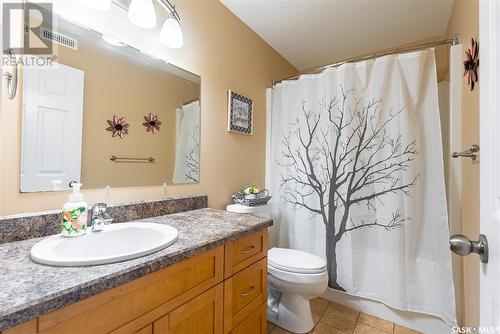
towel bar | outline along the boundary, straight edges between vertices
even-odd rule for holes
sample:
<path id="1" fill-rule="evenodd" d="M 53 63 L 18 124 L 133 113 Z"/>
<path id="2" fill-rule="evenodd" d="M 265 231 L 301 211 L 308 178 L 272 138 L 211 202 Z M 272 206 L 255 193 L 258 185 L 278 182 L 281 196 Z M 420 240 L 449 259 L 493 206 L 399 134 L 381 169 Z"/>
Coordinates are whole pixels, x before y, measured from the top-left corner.
<path id="1" fill-rule="evenodd" d="M 111 161 L 116 162 L 146 162 L 151 163 L 155 162 L 155 159 L 152 157 L 143 158 L 139 157 L 118 157 L 114 155 L 111 155 L 110 158 Z"/>

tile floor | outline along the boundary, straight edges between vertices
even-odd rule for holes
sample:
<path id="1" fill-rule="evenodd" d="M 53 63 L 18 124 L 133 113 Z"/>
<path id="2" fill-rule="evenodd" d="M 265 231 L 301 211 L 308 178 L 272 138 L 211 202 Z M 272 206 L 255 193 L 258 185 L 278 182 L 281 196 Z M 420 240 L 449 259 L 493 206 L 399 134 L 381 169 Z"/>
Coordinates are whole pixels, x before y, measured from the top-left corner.
<path id="1" fill-rule="evenodd" d="M 311 305 L 315 326 L 310 333 L 317 334 L 417 334 L 418 332 L 398 325 L 383 319 L 377 318 L 336 303 L 330 302 L 321 298 L 317 298 L 311 301 Z M 291 333 L 268 322 L 268 334 L 287 334 Z"/>

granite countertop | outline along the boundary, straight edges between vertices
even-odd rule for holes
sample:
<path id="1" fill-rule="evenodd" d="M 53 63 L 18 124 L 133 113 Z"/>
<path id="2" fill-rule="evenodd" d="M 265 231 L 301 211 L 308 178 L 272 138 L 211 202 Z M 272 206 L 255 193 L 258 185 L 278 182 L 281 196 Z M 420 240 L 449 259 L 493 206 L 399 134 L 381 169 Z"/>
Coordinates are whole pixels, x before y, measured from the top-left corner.
<path id="1" fill-rule="evenodd" d="M 0 245 L 0 331 L 11 327 L 133 280 L 238 238 L 248 233 L 266 228 L 272 225 L 272 220 L 253 215 L 229 213 L 225 211 L 210 209 L 201 209 L 185 212 L 137 220 L 137 222 L 151 222 L 171 225 L 179 230 L 178 241 L 166 249 L 141 258 L 112 264 L 83 267 L 54 267 L 41 265 L 33 262 L 29 257 L 30 248 L 42 238 L 32 239 Z"/>

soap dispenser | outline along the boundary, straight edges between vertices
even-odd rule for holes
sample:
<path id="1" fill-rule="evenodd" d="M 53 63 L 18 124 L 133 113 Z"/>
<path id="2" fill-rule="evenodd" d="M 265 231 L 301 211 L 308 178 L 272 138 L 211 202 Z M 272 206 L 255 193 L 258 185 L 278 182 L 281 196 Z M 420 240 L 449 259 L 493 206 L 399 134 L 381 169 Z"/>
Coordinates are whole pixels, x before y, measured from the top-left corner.
<path id="1" fill-rule="evenodd" d="M 61 235 L 66 236 L 77 236 L 82 235 L 86 233 L 87 225 L 87 215 L 88 207 L 87 203 L 83 201 L 83 194 L 80 193 L 81 183 L 71 182 L 70 186 L 72 189 L 72 193 L 69 195 L 68 202 L 65 203 L 63 207 L 61 229 Z"/>

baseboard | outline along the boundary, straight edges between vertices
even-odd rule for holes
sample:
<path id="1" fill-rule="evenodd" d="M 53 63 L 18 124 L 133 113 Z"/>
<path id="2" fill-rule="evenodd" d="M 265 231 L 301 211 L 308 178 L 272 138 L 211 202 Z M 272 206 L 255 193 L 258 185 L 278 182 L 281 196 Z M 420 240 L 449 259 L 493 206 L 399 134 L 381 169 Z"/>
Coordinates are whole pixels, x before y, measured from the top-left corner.
<path id="1" fill-rule="evenodd" d="M 380 302 L 360 297 L 350 295 L 343 292 L 331 289 L 327 289 L 327 290 L 322 297 L 326 299 L 346 306 L 376 317 L 382 318 L 391 322 L 428 334 L 446 334 L 452 332 L 451 327 L 441 319 L 437 317 L 420 313 L 405 311 L 394 309 Z"/>

